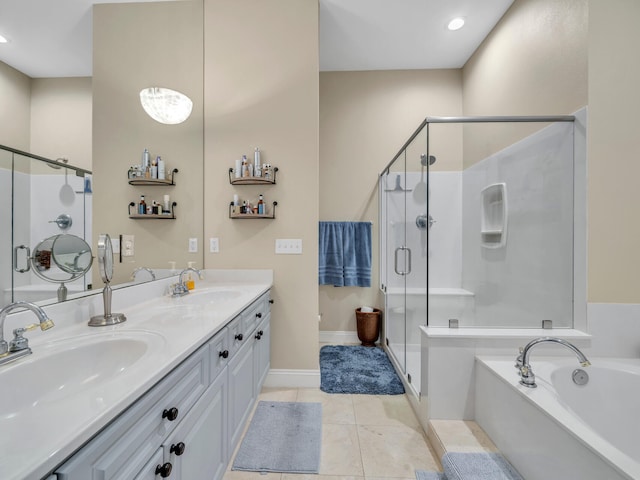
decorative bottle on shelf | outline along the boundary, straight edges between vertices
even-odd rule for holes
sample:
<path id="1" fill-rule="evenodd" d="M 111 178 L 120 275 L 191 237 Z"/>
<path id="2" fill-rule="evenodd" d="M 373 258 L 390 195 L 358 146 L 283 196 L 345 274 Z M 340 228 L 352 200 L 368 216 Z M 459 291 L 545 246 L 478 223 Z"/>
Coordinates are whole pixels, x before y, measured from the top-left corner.
<path id="1" fill-rule="evenodd" d="M 259 197 L 258 205 L 258 209 L 257 213 L 260 215 L 264 215 L 265 213 L 265 205 L 262 194 L 260 194 Z"/>
<path id="2" fill-rule="evenodd" d="M 262 176 L 261 155 L 260 151 L 258 147 L 256 147 L 254 153 L 254 176 L 256 177 L 260 177 Z"/>
<path id="3" fill-rule="evenodd" d="M 141 195 L 140 197 L 140 201 L 138 207 L 138 213 L 141 214 L 146 214 L 146 204 L 144 195 Z"/>
<path id="4" fill-rule="evenodd" d="M 242 158 L 242 177 L 249 177 L 249 172 L 246 155 L 243 155 Z"/>

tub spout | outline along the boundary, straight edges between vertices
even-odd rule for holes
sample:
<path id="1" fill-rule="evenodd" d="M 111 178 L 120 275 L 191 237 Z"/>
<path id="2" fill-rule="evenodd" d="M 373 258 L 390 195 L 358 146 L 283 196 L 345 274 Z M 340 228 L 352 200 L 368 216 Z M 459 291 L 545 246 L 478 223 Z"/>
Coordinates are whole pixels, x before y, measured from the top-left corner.
<path id="1" fill-rule="evenodd" d="M 556 343 L 567 347 L 575 353 L 582 367 L 586 367 L 590 365 L 589 361 L 586 357 L 576 346 L 565 340 L 554 337 L 541 337 L 531 341 L 525 346 L 517 360 L 516 366 L 519 366 L 520 375 L 521 377 L 520 384 L 530 388 L 534 388 L 537 386 L 535 382 L 535 376 L 529 362 L 529 358 L 532 347 L 541 343 Z"/>

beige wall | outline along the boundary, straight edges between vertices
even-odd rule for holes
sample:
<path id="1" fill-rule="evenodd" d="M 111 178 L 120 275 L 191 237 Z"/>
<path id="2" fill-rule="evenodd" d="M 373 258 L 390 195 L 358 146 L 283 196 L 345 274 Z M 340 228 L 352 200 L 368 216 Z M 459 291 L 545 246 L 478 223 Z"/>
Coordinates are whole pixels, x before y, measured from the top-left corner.
<path id="1" fill-rule="evenodd" d="M 538 115 L 571 114 L 587 104 L 587 25 L 588 9 L 587 0 L 516 0 L 504 16 L 466 64 L 463 70 L 463 98 L 465 115 Z M 485 127 L 471 126 L 465 128 L 464 145 L 466 167 L 538 129 L 540 124 L 503 125 Z"/>
<path id="2" fill-rule="evenodd" d="M 220 254 L 205 253 L 205 267 L 210 268 L 266 268 L 274 270 L 271 353 L 271 367 L 277 369 L 318 369 L 318 291 L 317 286 L 318 172 L 318 1 L 311 0 L 205 0 L 205 238 L 218 237 L 220 241 Z M 228 170 L 243 153 L 251 159 L 256 145 L 262 150 L 262 160 L 279 168 L 276 185 L 265 187 L 252 186 L 236 187 L 229 184 Z M 275 199 L 278 203 L 275 220 L 232 220 L 228 218 L 228 207 L 234 193 L 254 201 L 261 192 L 270 206 Z M 274 255 L 276 238 L 300 238 L 303 242 L 303 255 Z"/>
<path id="3" fill-rule="evenodd" d="M 24 151 L 29 151 L 30 143 L 30 109 L 31 79 L 15 69 L 4 63 L 0 62 L 0 105 L 0 144 Z"/>
<path id="4" fill-rule="evenodd" d="M 67 158 L 71 164 L 88 170 L 92 169 L 91 153 L 92 143 L 92 86 L 90 77 L 76 77 L 72 78 L 40 78 L 31 80 L 31 142 L 29 152 L 53 159 L 61 157 Z"/>
<path id="5" fill-rule="evenodd" d="M 198 1 L 125 4 L 100 4 L 94 6 L 93 113 L 93 226 L 94 247 L 100 233 L 109 233 L 114 239 L 120 234 L 133 234 L 135 238 L 135 257 L 124 257 L 124 263 L 115 263 L 114 283 L 128 282 L 134 267 L 169 268 L 168 261 L 176 261 L 178 268 L 185 268 L 188 261 L 195 261 L 197 266 L 202 267 L 203 231 L 203 32 L 202 27 L 203 3 Z M 165 86 L 182 92 L 191 97 L 194 106 L 191 118 L 179 125 L 163 125 L 152 120 L 140 106 L 139 91 L 148 86 Z M 140 164 L 143 148 L 148 148 L 153 156 L 162 155 L 168 169 L 178 167 L 175 187 L 138 187 L 127 184 L 127 171 L 132 164 Z M 177 201 L 176 220 L 134 220 L 127 217 L 128 202 L 138 202 L 140 194 L 145 194 L 147 202 L 162 201 L 163 194 L 170 194 L 173 201 Z M 188 253 L 188 240 L 191 236 L 199 239 L 199 253 Z M 94 278 L 94 286 L 103 284 L 98 278 Z"/>
<path id="6" fill-rule="evenodd" d="M 321 331 L 352 331 L 356 330 L 354 309 L 360 305 L 384 306 L 379 290 L 378 251 L 378 203 L 377 188 L 378 176 L 426 116 L 457 116 L 462 115 L 461 70 L 412 70 L 408 71 L 324 72 L 320 76 L 320 219 L 326 221 L 369 221 L 373 223 L 372 267 L 372 288 L 319 286 L 320 311 L 322 315 Z M 460 130 L 453 128 L 447 132 L 452 135 L 439 150 L 441 158 L 434 166 L 435 170 L 457 170 L 461 168 L 462 148 Z M 421 165 L 417 161 L 407 166 L 408 170 L 419 171 Z"/>
<path id="7" fill-rule="evenodd" d="M 640 63 L 637 48 L 640 43 L 640 31 L 637 26 L 640 16 L 640 3 L 635 0 L 613 0 L 605 2 L 590 0 L 589 5 L 589 63 L 588 206 L 588 250 L 588 296 L 590 302 L 617 303 L 640 303 L 639 273 L 640 269 L 640 224 L 639 220 L 640 192 L 638 185 L 640 177 L 640 139 L 637 117 L 640 110 Z"/>

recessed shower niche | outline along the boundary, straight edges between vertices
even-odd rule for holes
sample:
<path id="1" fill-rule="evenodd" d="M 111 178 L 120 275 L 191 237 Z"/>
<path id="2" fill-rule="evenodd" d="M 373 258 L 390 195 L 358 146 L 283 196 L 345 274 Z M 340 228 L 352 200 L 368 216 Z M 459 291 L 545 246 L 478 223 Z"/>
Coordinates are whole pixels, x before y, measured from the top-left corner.
<path id="1" fill-rule="evenodd" d="M 506 243 L 508 210 L 507 198 L 506 183 L 495 183 L 484 188 L 481 193 L 481 245 L 486 248 L 497 248 L 504 247 Z"/>

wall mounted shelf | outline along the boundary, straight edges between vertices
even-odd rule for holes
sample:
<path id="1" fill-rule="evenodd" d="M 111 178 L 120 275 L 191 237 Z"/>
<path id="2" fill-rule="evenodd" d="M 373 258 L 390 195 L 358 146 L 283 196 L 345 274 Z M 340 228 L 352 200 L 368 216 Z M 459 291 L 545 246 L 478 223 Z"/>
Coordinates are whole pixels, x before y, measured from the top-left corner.
<path id="1" fill-rule="evenodd" d="M 177 202 L 171 202 L 171 212 L 168 214 L 146 214 L 132 213 L 131 210 L 132 207 L 136 207 L 136 202 L 130 202 L 128 206 L 128 214 L 129 218 L 134 219 L 148 219 L 171 220 L 176 219 L 175 212 L 175 207 L 177 206 Z"/>
<path id="2" fill-rule="evenodd" d="M 273 167 L 273 178 L 257 177 L 249 177 L 233 178 L 234 168 L 229 168 L 229 180 L 230 184 L 235 185 L 272 185 L 276 184 L 276 176 L 278 171 L 278 167 Z"/>
<path id="3" fill-rule="evenodd" d="M 271 204 L 273 205 L 271 214 L 265 214 L 243 213 L 233 213 L 233 209 L 234 207 L 233 203 L 230 203 L 229 208 L 229 218 L 234 219 L 275 219 L 275 213 L 277 202 L 275 201 Z"/>
<path id="4" fill-rule="evenodd" d="M 178 174 L 178 169 L 174 168 L 170 173 L 170 178 L 164 179 L 160 179 L 142 178 L 138 177 L 129 179 L 128 184 L 136 186 L 174 186 L 175 182 L 174 177 L 177 172 Z"/>

